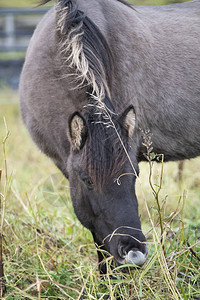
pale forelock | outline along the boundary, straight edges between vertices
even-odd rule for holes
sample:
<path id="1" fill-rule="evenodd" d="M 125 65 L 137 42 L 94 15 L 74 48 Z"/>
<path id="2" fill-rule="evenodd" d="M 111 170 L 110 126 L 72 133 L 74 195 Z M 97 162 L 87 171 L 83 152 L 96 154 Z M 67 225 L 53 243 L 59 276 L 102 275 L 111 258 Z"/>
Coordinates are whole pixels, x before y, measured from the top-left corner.
<path id="1" fill-rule="evenodd" d="M 84 41 L 84 37 L 86 34 L 84 27 L 85 18 L 80 18 L 80 22 L 74 24 L 66 30 L 66 21 L 70 13 L 68 6 L 64 7 L 59 0 L 56 7 L 57 15 L 57 31 L 60 38 L 59 46 L 61 55 L 64 59 L 64 63 L 69 69 L 74 71 L 67 75 L 71 76 L 76 83 L 74 89 L 79 88 L 85 86 L 91 86 L 91 95 L 95 100 L 100 101 L 104 100 L 106 93 L 110 98 L 110 90 L 108 86 L 107 77 L 103 63 L 98 56 L 98 54 L 94 52 L 95 46 L 91 49 L 88 40 L 88 36 L 86 44 Z M 96 66 L 95 71 L 91 66 L 91 65 L 88 59 L 89 56 Z M 82 14 L 77 9 L 77 13 Z"/>

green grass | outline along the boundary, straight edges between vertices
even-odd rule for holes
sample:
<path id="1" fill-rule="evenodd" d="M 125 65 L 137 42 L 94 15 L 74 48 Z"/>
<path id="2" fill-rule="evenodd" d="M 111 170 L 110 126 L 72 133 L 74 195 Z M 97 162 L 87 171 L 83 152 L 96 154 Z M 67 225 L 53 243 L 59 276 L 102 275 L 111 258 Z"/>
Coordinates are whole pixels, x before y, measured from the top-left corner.
<path id="1" fill-rule="evenodd" d="M 131 270 L 126 274 L 121 273 L 120 267 L 115 270 L 115 279 L 106 278 L 102 281 L 98 272 L 98 265 L 95 248 L 90 232 L 81 225 L 74 214 L 69 194 L 69 185 L 50 160 L 43 155 L 34 145 L 22 123 L 17 102 L 18 98 L 17 94 L 6 88 L 0 91 L 0 167 L 3 171 L 0 191 L 4 196 L 1 218 L 3 222 L 3 250 L 4 268 L 7 290 L 4 299 L 100 299 L 107 295 L 111 299 L 115 299 L 117 295 L 121 299 L 198 299 L 200 295 L 200 275 L 199 262 L 189 248 L 187 242 L 192 246 L 192 250 L 200 257 L 200 247 L 199 243 L 200 235 L 200 176 L 199 172 L 200 158 L 185 162 L 181 181 L 177 181 L 178 173 L 178 163 L 168 163 L 164 165 L 163 183 L 159 196 L 164 233 L 163 238 L 163 248 L 160 243 L 160 227 L 158 219 L 158 209 L 148 181 L 149 167 L 147 163 L 140 164 L 141 173 L 137 185 L 137 192 L 143 229 L 148 238 L 149 257 L 147 262 L 141 269 Z M 154 164 L 152 177 L 154 188 L 159 185 L 161 166 Z M 6 127 L 10 132 L 6 145 L 6 158 L 3 150 L 3 140 L 6 134 Z M 6 175 L 5 159 L 7 166 L 7 180 Z M 3 121 L 5 116 L 7 126 Z"/>
<path id="2" fill-rule="evenodd" d="M 35 7 L 42 1 L 38 0 L 0 0 L 0 8 L 3 7 Z M 47 4 L 50 5 L 54 2 L 52 0 L 51 4 Z"/>
<path id="3" fill-rule="evenodd" d="M 23 52 L 0 52 L 0 60 L 5 60 L 20 59 L 24 59 L 25 55 L 25 52 L 21 51 Z"/>

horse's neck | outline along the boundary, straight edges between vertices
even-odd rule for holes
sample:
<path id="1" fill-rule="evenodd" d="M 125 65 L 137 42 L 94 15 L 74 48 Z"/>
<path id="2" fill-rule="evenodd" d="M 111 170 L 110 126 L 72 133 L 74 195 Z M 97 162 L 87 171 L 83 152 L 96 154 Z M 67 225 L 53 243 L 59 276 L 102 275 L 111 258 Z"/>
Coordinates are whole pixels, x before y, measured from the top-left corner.
<path id="1" fill-rule="evenodd" d="M 109 23 L 110 30 L 112 30 L 112 34 L 107 37 L 111 48 L 114 59 L 113 92 L 113 98 L 120 110 L 123 109 L 124 105 L 132 103 L 136 106 L 136 110 L 143 105 L 140 103 L 146 101 L 150 103 L 156 96 L 156 91 L 155 87 L 157 78 L 156 61 L 156 57 L 154 51 L 154 39 L 149 28 L 138 15 L 137 11 L 135 11 L 129 8 L 125 7 L 124 11 L 120 13 L 120 19 L 113 18 Z"/>

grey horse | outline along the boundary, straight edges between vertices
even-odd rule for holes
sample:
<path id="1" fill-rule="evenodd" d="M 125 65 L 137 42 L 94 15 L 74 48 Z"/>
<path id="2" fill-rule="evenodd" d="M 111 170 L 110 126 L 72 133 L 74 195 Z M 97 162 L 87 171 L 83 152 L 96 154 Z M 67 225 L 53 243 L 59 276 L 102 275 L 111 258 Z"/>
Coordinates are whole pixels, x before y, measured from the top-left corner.
<path id="1" fill-rule="evenodd" d="M 142 232 L 135 189 L 136 179 L 139 173 L 138 162 L 145 159 L 146 150 L 143 139 L 144 132 L 150 132 L 153 152 L 164 155 L 165 161 L 191 158 L 199 155 L 200 149 L 200 1 L 154 7 L 132 6 L 121 0 L 58 0 L 55 5 L 43 18 L 37 27 L 30 42 L 20 81 L 20 104 L 22 117 L 31 136 L 40 149 L 49 156 L 69 180 L 71 197 L 75 212 L 81 223 L 91 231 L 97 247 L 101 273 L 107 273 L 106 264 L 102 261 L 108 254 L 114 256 L 114 265 L 122 265 L 127 262 L 136 265 L 143 265 L 147 257 L 146 239 Z"/>

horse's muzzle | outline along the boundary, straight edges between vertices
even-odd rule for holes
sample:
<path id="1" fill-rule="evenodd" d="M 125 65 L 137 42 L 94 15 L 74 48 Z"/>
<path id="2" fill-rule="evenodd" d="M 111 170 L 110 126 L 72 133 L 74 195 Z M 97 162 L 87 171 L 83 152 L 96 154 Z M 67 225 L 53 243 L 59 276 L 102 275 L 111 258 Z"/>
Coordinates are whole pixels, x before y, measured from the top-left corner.
<path id="1" fill-rule="evenodd" d="M 120 245 L 118 247 L 118 258 L 116 259 L 119 264 L 122 265 L 127 264 L 131 264 L 134 266 L 142 266 L 145 262 L 147 258 L 148 254 L 146 243 L 145 245 L 144 243 L 142 249 L 134 248 L 133 248 L 128 251 Z"/>

